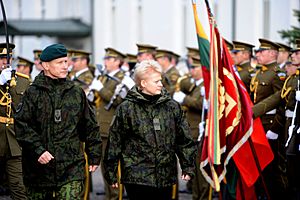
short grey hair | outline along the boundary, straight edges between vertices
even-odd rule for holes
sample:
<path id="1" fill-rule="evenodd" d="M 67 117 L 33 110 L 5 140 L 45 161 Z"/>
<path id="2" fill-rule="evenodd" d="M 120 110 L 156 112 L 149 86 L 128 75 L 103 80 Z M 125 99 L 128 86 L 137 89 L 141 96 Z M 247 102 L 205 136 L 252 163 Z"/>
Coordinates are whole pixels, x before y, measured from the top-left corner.
<path id="1" fill-rule="evenodd" d="M 155 72 L 162 74 L 162 68 L 157 61 L 153 60 L 144 60 L 136 66 L 134 73 L 134 80 L 137 86 L 140 87 L 141 87 L 141 80 L 145 79 L 147 77 L 148 73 Z"/>

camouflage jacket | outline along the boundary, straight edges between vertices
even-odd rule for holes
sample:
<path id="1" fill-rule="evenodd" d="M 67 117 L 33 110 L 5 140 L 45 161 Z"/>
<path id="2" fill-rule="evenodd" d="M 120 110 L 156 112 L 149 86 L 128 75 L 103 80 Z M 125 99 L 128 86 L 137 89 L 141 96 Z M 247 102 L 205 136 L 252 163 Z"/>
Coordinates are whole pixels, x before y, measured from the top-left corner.
<path id="1" fill-rule="evenodd" d="M 106 149 L 104 159 L 105 177 L 109 184 L 116 183 L 117 179 L 116 173 L 119 159 L 121 162 L 121 181 L 124 183 L 130 183 L 158 187 L 163 187 L 173 185 L 177 180 L 177 156 L 179 160 L 183 174 L 194 175 L 194 170 L 196 147 L 191 137 L 189 126 L 178 103 L 171 99 L 164 88 L 159 99 L 153 102 L 147 100 L 134 86 L 128 93 L 123 103 L 117 108 L 116 113 L 109 132 L 108 145 Z"/>
<path id="2" fill-rule="evenodd" d="M 41 73 L 35 80 L 25 93 L 17 109 L 15 117 L 16 121 L 15 125 L 16 131 L 16 137 L 22 147 L 23 153 L 23 164 L 24 182 L 26 186 L 39 187 L 51 187 L 60 186 L 72 180 L 84 180 L 84 175 L 85 159 L 81 142 L 85 142 L 85 151 L 88 156 L 88 160 L 89 164 L 99 165 L 101 157 L 101 142 L 99 130 L 94 112 L 90 106 L 82 89 L 70 81 L 65 79 L 54 80 Z M 48 150 L 54 157 L 48 164 L 42 165 L 37 161 L 41 154 Z"/>

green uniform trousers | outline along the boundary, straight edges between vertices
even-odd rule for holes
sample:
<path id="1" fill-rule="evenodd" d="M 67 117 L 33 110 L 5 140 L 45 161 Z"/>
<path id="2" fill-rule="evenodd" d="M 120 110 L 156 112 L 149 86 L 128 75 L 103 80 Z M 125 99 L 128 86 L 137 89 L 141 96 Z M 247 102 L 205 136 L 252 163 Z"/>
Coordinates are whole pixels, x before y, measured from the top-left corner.
<path id="1" fill-rule="evenodd" d="M 25 188 L 23 183 L 22 172 L 22 160 L 21 156 L 11 156 L 7 157 L 0 157 L 0 165 L 4 167 L 2 168 L 5 168 L 5 172 L 8 180 L 8 184 L 9 186 L 10 192 L 12 199 L 17 200 L 26 200 L 26 195 Z"/>
<path id="2" fill-rule="evenodd" d="M 26 187 L 28 198 L 28 200 L 82 200 L 84 195 L 84 185 L 83 181 L 72 181 L 58 188 L 40 188 Z"/>

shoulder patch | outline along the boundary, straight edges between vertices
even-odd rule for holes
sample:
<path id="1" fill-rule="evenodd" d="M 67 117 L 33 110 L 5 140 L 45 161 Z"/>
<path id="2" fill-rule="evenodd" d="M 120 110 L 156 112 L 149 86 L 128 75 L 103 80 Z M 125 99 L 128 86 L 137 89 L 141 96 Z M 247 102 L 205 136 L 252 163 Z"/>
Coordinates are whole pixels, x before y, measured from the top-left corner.
<path id="1" fill-rule="evenodd" d="M 28 75 L 20 73 L 21 72 L 16 72 L 16 75 L 24 78 L 29 79 L 30 77 Z"/>

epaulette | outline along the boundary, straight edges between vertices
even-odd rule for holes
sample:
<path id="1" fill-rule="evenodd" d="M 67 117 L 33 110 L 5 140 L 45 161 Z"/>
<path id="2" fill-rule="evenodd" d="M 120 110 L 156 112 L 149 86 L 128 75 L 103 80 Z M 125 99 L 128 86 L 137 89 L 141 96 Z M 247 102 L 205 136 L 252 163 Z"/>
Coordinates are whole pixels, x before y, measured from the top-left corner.
<path id="1" fill-rule="evenodd" d="M 250 67 L 249 69 L 248 67 L 248 72 L 251 73 L 255 72 L 254 68 Z"/>
<path id="2" fill-rule="evenodd" d="M 238 72 L 242 71 L 243 68 L 239 66 L 237 66 L 237 70 Z"/>
<path id="3" fill-rule="evenodd" d="M 16 72 L 16 75 L 27 79 L 29 79 L 31 78 L 27 75 L 19 72 Z"/>
<path id="4" fill-rule="evenodd" d="M 124 78 L 125 74 L 124 72 L 120 71 L 115 75 L 118 79 L 122 80 Z"/>

